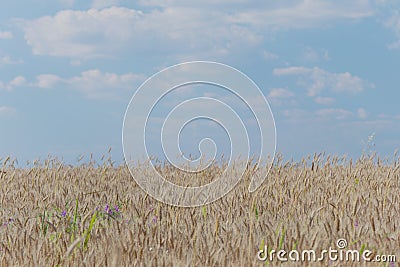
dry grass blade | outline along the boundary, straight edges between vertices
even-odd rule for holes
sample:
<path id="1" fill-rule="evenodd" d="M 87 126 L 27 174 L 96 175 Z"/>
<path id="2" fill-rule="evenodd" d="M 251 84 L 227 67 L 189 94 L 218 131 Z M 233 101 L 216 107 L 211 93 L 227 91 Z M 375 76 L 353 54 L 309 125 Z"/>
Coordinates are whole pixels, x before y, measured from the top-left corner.
<path id="1" fill-rule="evenodd" d="M 65 254 L 65 258 L 68 258 L 74 250 L 79 243 L 82 242 L 83 238 L 79 238 L 75 240 L 68 248 Z"/>

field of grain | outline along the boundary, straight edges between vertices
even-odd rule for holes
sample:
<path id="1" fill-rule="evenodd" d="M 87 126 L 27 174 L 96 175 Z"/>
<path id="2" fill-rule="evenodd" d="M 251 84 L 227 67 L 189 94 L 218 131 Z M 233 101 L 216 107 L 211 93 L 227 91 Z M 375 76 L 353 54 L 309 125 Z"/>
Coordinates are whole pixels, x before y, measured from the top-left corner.
<path id="1" fill-rule="evenodd" d="M 32 163 L 26 167 L 19 167 L 10 159 L 1 159 L 0 185 L 0 266 L 7 266 L 273 266 L 282 264 L 278 260 L 262 262 L 256 258 L 261 246 L 272 249 L 299 250 L 336 248 L 336 241 L 340 238 L 347 239 L 347 248 L 362 251 L 367 249 L 382 255 L 397 255 L 397 263 L 354 263 L 325 260 L 321 262 L 288 262 L 284 265 L 341 266 L 396 266 L 400 260 L 400 159 L 385 160 L 364 158 L 356 161 L 322 155 L 307 158 L 300 162 L 286 161 L 278 156 L 265 183 L 255 192 L 251 194 L 246 190 L 251 179 L 246 177 L 225 197 L 207 206 L 194 208 L 182 208 L 165 205 L 148 196 L 138 187 L 125 166 L 113 166 L 110 160 L 98 163 L 91 162 L 74 166 L 66 165 L 55 159 Z M 208 181 L 220 170 L 216 167 L 195 177 Z M 164 172 L 173 177 L 175 170 L 165 167 Z"/>

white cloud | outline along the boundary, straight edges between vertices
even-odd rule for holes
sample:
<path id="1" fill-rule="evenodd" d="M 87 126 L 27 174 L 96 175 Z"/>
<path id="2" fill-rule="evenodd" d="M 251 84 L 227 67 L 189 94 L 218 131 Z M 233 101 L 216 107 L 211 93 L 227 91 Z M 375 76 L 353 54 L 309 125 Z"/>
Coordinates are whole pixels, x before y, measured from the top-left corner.
<path id="1" fill-rule="evenodd" d="M 136 89 L 137 85 L 144 80 L 144 76 L 142 75 L 130 73 L 119 75 L 114 73 L 102 72 L 96 69 L 85 71 L 80 74 L 80 75 L 69 78 L 62 78 L 59 76 L 51 74 L 44 74 L 37 76 L 36 82 L 31 85 L 41 88 L 51 89 L 59 86 L 63 86 L 81 92 L 90 98 L 118 98 L 123 96 L 122 90 L 126 92 Z"/>
<path id="2" fill-rule="evenodd" d="M 317 97 L 313 100 L 317 103 L 323 105 L 330 105 L 334 103 L 335 101 L 335 99 L 334 98 L 326 97 Z"/>
<path id="3" fill-rule="evenodd" d="M 304 61 L 309 62 L 313 62 L 326 61 L 330 60 L 329 54 L 327 50 L 323 50 L 319 51 L 310 47 L 306 47 L 302 53 L 301 57 Z"/>
<path id="4" fill-rule="evenodd" d="M 280 68 L 276 68 L 273 70 L 273 74 L 278 76 L 285 75 L 296 75 L 309 73 L 312 71 L 308 68 L 304 67 L 300 67 L 292 66 L 293 67 Z"/>
<path id="5" fill-rule="evenodd" d="M 283 115 L 289 119 L 290 120 L 296 121 L 311 120 L 320 119 L 327 120 L 331 119 L 342 120 L 350 118 L 354 116 L 354 114 L 350 111 L 344 109 L 338 108 L 328 108 L 324 109 L 320 109 L 315 111 L 309 111 L 301 109 L 288 109 L 283 111 Z"/>
<path id="6" fill-rule="evenodd" d="M 269 98 L 289 98 L 294 97 L 295 94 L 292 92 L 284 88 L 274 88 L 276 89 L 272 89 L 268 95 Z"/>
<path id="7" fill-rule="evenodd" d="M 147 12 L 121 7 L 111 7 L 100 10 L 92 9 L 85 11 L 63 10 L 52 16 L 42 17 L 38 19 L 24 22 L 25 39 L 32 48 L 33 53 L 39 55 L 45 55 L 81 58 L 88 58 L 102 56 L 115 56 L 116 52 L 132 50 L 149 53 L 171 51 L 181 54 L 192 52 L 198 54 L 202 52 L 207 53 L 215 51 L 219 53 L 225 53 L 227 49 L 238 48 L 243 48 L 243 44 L 251 45 L 260 43 L 261 36 L 244 26 L 228 24 L 224 19 L 224 15 L 215 10 L 200 10 L 193 8 L 168 7 L 162 10 L 152 10 Z"/>
<path id="8" fill-rule="evenodd" d="M 52 88 L 59 83 L 63 81 L 59 76 L 51 74 L 41 74 L 43 75 L 38 75 L 36 78 L 37 82 L 32 85 L 35 86 L 36 86 L 40 88 L 44 88 L 47 89 Z"/>
<path id="9" fill-rule="evenodd" d="M 298 3 L 287 0 L 274 3 L 254 4 L 241 0 L 233 1 L 202 1 L 195 4 L 184 1 L 141 1 L 142 5 L 150 6 L 144 11 L 115 6 L 121 1 L 115 0 L 95 0 L 91 3 L 94 8 L 85 11 L 71 10 L 64 10 L 57 13 L 53 16 L 46 16 L 36 19 L 23 21 L 26 42 L 32 47 L 33 54 L 82 58 L 88 58 L 100 56 L 115 56 L 116 52 L 136 50 L 134 51 L 152 53 L 157 50 L 164 54 L 176 53 L 180 56 L 190 55 L 194 56 L 215 54 L 225 56 L 230 52 L 239 51 L 243 53 L 260 44 L 264 38 L 269 38 L 271 32 L 277 28 L 282 29 L 288 29 L 302 27 L 320 27 L 334 20 L 362 18 L 371 15 L 371 7 L 364 1 L 312 1 L 308 0 Z M 272 60 L 276 55 L 266 53 L 264 57 Z"/>
<path id="10" fill-rule="evenodd" d="M 198 8 L 210 7 L 210 6 L 214 7 L 216 6 L 220 7 L 244 4 L 248 6 L 249 2 L 245 0 L 217 0 L 219 1 L 211 0 L 196 1 L 178 0 L 139 0 L 140 5 L 145 6 L 156 7 L 160 7 L 181 6 L 179 7 L 186 6 L 190 6 Z"/>
<path id="11" fill-rule="evenodd" d="M 283 104 L 287 105 L 291 105 L 295 104 L 296 101 L 294 99 L 295 94 L 291 91 L 287 89 L 283 88 L 273 88 L 269 93 L 267 98 L 272 104 L 279 105 L 283 105 Z"/>
<path id="12" fill-rule="evenodd" d="M 389 46 L 386 46 L 390 49 L 396 49 L 400 48 L 400 40 L 398 40 L 394 42 L 387 45 Z"/>
<path id="13" fill-rule="evenodd" d="M 12 80 L 10 81 L 9 86 L 13 87 L 17 87 L 22 86 L 26 84 L 26 80 L 25 77 L 21 76 L 18 76 L 16 77 Z"/>
<path id="14" fill-rule="evenodd" d="M 343 92 L 348 93 L 358 93 L 363 91 L 367 88 L 372 88 L 375 86 L 373 84 L 363 80 L 359 77 L 353 75 L 348 72 L 340 73 L 332 73 L 317 67 L 312 68 L 300 67 L 288 67 L 286 68 L 278 68 L 273 70 L 274 75 L 280 76 L 287 75 L 294 75 L 298 76 L 298 84 L 307 88 L 308 95 L 313 97 L 318 95 L 322 90 L 327 89 L 339 93 Z"/>
<path id="15" fill-rule="evenodd" d="M 16 112 L 15 108 L 10 107 L 6 106 L 0 106 L 0 116 L 9 116 L 15 114 Z"/>
<path id="16" fill-rule="evenodd" d="M 138 83 L 138 82 L 143 80 L 143 76 L 131 73 L 127 74 L 119 75 L 112 73 L 104 73 L 98 70 L 91 70 L 82 72 L 80 76 L 76 76 L 72 78 L 67 81 L 70 87 L 84 92 L 88 97 L 94 98 L 105 97 L 115 95 L 115 90 L 131 90 L 136 89 L 135 87 Z"/>
<path id="17" fill-rule="evenodd" d="M 384 23 L 385 26 L 393 31 L 398 39 L 398 40 L 388 45 L 388 48 L 391 49 L 395 49 L 400 48 L 400 12 L 398 11 L 392 15 L 392 16 L 387 19 Z"/>
<path id="18" fill-rule="evenodd" d="M 363 108 L 358 109 L 356 113 L 345 109 L 339 108 L 325 108 L 323 109 L 319 109 L 314 111 L 310 111 L 302 109 L 287 109 L 283 111 L 283 114 L 287 119 L 299 122 L 301 121 L 310 120 L 314 121 L 317 120 L 345 120 L 355 118 L 366 119 L 368 114 Z M 356 121 L 351 121 L 351 123 L 359 123 Z M 361 120 L 358 122 L 367 122 Z"/>
<path id="19" fill-rule="evenodd" d="M 21 59 L 17 60 L 12 59 L 10 56 L 3 56 L 1 57 L 0 58 L 0 65 L 4 65 L 19 64 L 23 63 L 23 61 Z"/>
<path id="20" fill-rule="evenodd" d="M 18 87 L 26 86 L 27 87 L 34 87 L 43 89 L 66 88 L 78 91 L 90 98 L 98 98 L 119 99 L 125 96 L 125 92 L 133 93 L 136 88 L 144 81 L 146 77 L 140 74 L 129 73 L 120 75 L 114 73 L 102 72 L 96 69 L 85 71 L 76 76 L 66 78 L 53 74 L 44 74 L 38 75 L 34 81 L 27 81 L 25 77 L 21 76 L 16 77 L 7 83 L 0 82 L 0 89 L 6 90 L 10 91 Z"/>
<path id="21" fill-rule="evenodd" d="M 120 2 L 120 0 L 94 0 L 92 3 L 92 8 L 98 9 L 102 9 L 108 7 L 118 5 Z"/>
<path id="22" fill-rule="evenodd" d="M 328 109 L 321 109 L 316 111 L 315 113 L 318 117 L 326 119 L 330 119 L 335 118 L 333 119 L 341 120 L 346 119 L 354 115 L 353 114 L 353 113 L 347 110 L 343 109 L 334 108 L 330 108 Z"/>
<path id="23" fill-rule="evenodd" d="M 363 119 L 367 118 L 368 114 L 367 112 L 364 108 L 360 108 L 357 110 L 357 114 L 359 118 Z"/>
<path id="24" fill-rule="evenodd" d="M 274 60 L 279 58 L 279 56 L 271 52 L 264 50 L 262 54 L 264 59 L 268 61 L 270 60 Z"/>
<path id="25" fill-rule="evenodd" d="M 297 122 L 310 119 L 311 117 L 312 119 L 312 115 L 310 112 L 303 109 L 287 109 L 283 111 L 283 115 L 286 117 L 290 120 L 297 121 Z"/>
<path id="26" fill-rule="evenodd" d="M 76 1 L 77 0 L 59 0 L 61 4 L 63 4 L 65 6 L 70 7 L 74 6 L 74 5 Z"/>
<path id="27" fill-rule="evenodd" d="M 67 7 L 71 7 L 75 5 L 76 0 L 59 0 L 59 1 L 62 5 Z"/>
<path id="28" fill-rule="evenodd" d="M 303 1 L 281 1 L 270 4 L 267 9 L 264 4 L 264 8 L 255 8 L 251 10 L 240 12 L 231 16 L 231 21 L 237 23 L 242 23 L 252 25 L 258 28 L 265 27 L 273 28 L 274 29 L 310 28 L 320 27 L 327 24 L 327 22 L 339 19 L 357 19 L 373 16 L 373 10 L 371 4 L 367 1 L 337 1 L 321 0 L 317 1 L 309 0 Z"/>
<path id="29" fill-rule="evenodd" d="M 66 10 L 59 12 L 53 17 L 47 16 L 31 21 L 25 21 L 24 29 L 26 41 L 32 48 L 34 54 L 39 55 L 63 56 L 72 57 L 95 57 L 113 53 L 121 43 L 125 43 L 126 40 L 131 39 L 133 32 L 141 33 L 136 22 L 139 22 L 144 13 L 129 9 L 120 7 L 112 7 L 107 9 L 101 10 L 91 9 L 87 11 L 82 11 Z M 140 41 L 139 34 L 136 41 Z"/>
<path id="30" fill-rule="evenodd" d="M 19 87 L 26 85 L 26 81 L 25 77 L 21 76 L 16 76 L 16 77 L 7 83 L 2 83 L 4 82 L 0 81 L 0 89 L 6 90 L 8 91 L 12 91 L 14 88 Z"/>
<path id="31" fill-rule="evenodd" d="M 12 39 L 13 37 L 13 36 L 12 32 L 6 31 L 0 31 L 0 39 Z"/>
<path id="32" fill-rule="evenodd" d="M 348 72 L 344 72 L 346 73 L 331 74 L 331 77 L 327 77 L 330 78 L 334 83 L 332 87 L 334 91 L 341 92 L 345 92 L 356 93 L 361 92 L 363 91 L 365 87 L 367 87 L 372 86 L 367 83 L 367 84 L 360 78 L 356 76 L 354 76 Z"/>
<path id="33" fill-rule="evenodd" d="M 302 55 L 302 59 L 303 58 L 307 61 L 315 62 L 319 61 L 319 55 L 317 51 L 309 47 L 308 47 L 303 51 Z"/>

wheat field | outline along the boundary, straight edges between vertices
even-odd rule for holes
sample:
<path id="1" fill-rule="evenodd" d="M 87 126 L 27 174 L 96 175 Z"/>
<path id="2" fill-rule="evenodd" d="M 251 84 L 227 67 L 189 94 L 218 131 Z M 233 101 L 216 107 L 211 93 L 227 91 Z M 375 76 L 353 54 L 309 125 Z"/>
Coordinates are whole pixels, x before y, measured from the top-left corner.
<path id="1" fill-rule="evenodd" d="M 126 166 L 115 166 L 110 159 L 97 163 L 92 161 L 74 166 L 67 165 L 56 159 L 37 161 L 25 167 L 18 167 L 15 161 L 8 158 L 1 160 L 0 181 L 0 266 L 275 266 L 279 265 L 292 266 L 398 266 L 400 255 L 400 163 L 398 158 L 387 160 L 375 158 L 363 158 L 356 161 L 322 154 L 306 158 L 299 162 L 285 161 L 280 155 L 276 158 L 267 180 L 258 190 L 250 194 L 247 189 L 250 181 L 251 168 L 237 186 L 226 196 L 206 206 L 193 208 L 179 208 L 160 203 L 144 193 L 132 178 Z M 347 239 L 348 248 L 360 251 L 371 250 L 374 255 L 397 255 L 397 262 L 345 262 L 324 260 L 320 262 L 300 262 L 260 261 L 257 257 L 258 251 L 266 246 L 272 249 L 299 250 L 336 248 L 336 241 L 341 238 Z M 217 166 L 201 173 L 196 178 L 209 182 L 220 170 Z M 160 167 L 162 172 L 171 177 L 176 176 L 172 168 Z"/>

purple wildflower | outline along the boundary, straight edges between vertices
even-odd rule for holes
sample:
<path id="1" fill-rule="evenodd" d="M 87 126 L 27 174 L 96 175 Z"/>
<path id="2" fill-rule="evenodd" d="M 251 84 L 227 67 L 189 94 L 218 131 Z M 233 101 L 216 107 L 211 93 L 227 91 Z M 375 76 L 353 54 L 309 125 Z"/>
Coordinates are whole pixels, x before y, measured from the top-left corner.
<path id="1" fill-rule="evenodd" d="M 105 212 L 107 213 L 111 213 L 112 211 L 109 206 L 108 203 L 105 208 Z"/>
<path id="2" fill-rule="evenodd" d="M 157 223 L 157 216 L 154 216 L 152 221 L 154 222 L 152 223 Z"/>
<path id="3" fill-rule="evenodd" d="M 66 210 L 63 210 L 61 214 L 62 217 L 66 217 L 66 213 L 67 215 Z"/>
<path id="4" fill-rule="evenodd" d="M 5 226 L 5 227 L 14 222 L 14 219 L 13 218 L 9 218 L 9 220 L 2 225 Z"/>
<path id="5" fill-rule="evenodd" d="M 119 209 L 118 204 L 117 206 L 116 204 L 114 208 L 115 212 L 119 212 Z"/>
<path id="6" fill-rule="evenodd" d="M 358 227 L 359 225 L 358 221 L 356 220 L 354 224 L 354 227 Z"/>

